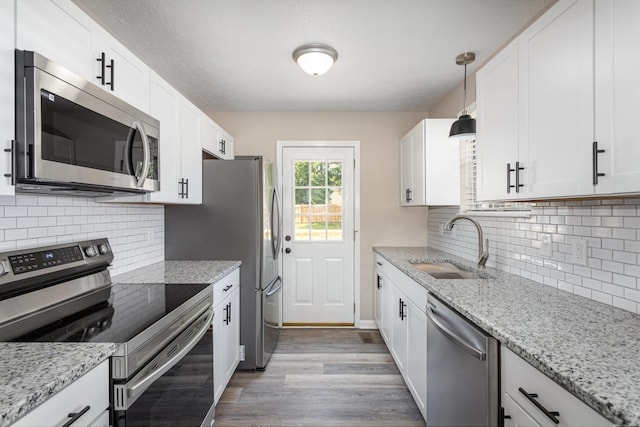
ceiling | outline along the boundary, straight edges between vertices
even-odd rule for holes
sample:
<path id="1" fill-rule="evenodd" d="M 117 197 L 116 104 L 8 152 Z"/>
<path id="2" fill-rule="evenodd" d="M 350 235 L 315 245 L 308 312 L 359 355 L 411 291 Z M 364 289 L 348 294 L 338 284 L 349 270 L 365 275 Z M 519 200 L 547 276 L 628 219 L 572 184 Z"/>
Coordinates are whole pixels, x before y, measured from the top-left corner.
<path id="1" fill-rule="evenodd" d="M 426 112 L 463 80 L 463 67 L 455 65 L 455 56 L 466 51 L 476 52 L 476 62 L 468 67 L 470 73 L 554 0 L 176 0 L 72 0 L 203 111 L 417 111 Z M 322 76 L 313 77 L 306 74 L 293 62 L 292 51 L 305 43 L 325 43 L 336 49 L 340 55 L 332 70 Z"/>

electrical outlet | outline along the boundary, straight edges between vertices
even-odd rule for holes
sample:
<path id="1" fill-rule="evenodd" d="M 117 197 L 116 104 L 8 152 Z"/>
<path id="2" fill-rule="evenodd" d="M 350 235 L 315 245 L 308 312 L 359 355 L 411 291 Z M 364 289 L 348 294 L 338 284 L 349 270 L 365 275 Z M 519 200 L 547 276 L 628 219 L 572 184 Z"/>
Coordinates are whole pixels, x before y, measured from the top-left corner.
<path id="1" fill-rule="evenodd" d="M 244 345 L 240 345 L 239 348 L 239 360 L 241 361 L 245 361 L 245 347 Z"/>
<path id="2" fill-rule="evenodd" d="M 540 251 L 540 255 L 542 256 L 551 257 L 552 253 L 552 236 L 549 234 L 541 234 L 540 237 L 541 244 Z"/>
<path id="3" fill-rule="evenodd" d="M 573 261 L 576 264 L 583 265 L 587 265 L 587 241 L 584 239 L 574 239 L 572 243 L 572 247 Z"/>

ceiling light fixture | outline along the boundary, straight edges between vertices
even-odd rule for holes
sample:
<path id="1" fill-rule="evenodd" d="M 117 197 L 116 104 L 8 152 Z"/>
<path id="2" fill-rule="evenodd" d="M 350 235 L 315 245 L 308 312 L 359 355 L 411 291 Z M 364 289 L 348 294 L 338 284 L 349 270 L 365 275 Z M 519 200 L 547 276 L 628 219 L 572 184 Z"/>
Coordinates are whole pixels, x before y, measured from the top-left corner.
<path id="1" fill-rule="evenodd" d="M 308 74 L 315 76 L 321 75 L 327 72 L 334 64 L 338 57 L 337 51 L 331 47 L 326 45 L 315 43 L 314 43 L 301 46 L 294 50 L 293 55 L 292 55 L 295 62 Z"/>
<path id="2" fill-rule="evenodd" d="M 467 112 L 466 107 L 467 68 L 467 64 L 473 63 L 475 59 L 475 53 L 471 52 L 467 52 L 461 54 L 456 57 L 456 65 L 464 65 L 463 107 L 462 115 L 452 124 L 450 132 L 449 138 L 461 140 L 474 138 L 476 134 L 476 120 L 471 117 Z"/>

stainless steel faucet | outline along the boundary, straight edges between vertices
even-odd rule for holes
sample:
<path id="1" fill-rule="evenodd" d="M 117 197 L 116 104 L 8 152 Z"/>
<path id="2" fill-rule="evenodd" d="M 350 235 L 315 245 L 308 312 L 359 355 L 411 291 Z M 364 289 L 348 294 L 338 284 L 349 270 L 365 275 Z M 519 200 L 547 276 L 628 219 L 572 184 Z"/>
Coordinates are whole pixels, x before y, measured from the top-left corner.
<path id="1" fill-rule="evenodd" d="M 451 231 L 455 222 L 460 219 L 465 219 L 473 223 L 477 229 L 478 235 L 479 252 L 478 253 L 478 262 L 477 260 L 478 267 L 484 267 L 487 261 L 489 256 L 488 249 L 489 246 L 488 239 L 484 239 L 482 229 L 480 224 L 474 219 L 466 215 L 456 215 L 447 221 L 444 227 L 444 230 Z M 484 240 L 484 246 L 482 245 Z"/>

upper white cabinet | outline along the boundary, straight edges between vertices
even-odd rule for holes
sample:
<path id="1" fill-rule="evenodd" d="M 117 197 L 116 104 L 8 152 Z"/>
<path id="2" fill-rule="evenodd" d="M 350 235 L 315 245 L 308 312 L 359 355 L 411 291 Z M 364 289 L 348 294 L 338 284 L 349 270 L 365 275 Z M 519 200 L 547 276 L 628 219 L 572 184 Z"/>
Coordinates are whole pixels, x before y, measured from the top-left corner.
<path id="1" fill-rule="evenodd" d="M 478 137 L 478 195 L 480 200 L 506 200 L 560 198 L 640 192 L 640 165 L 636 160 L 640 155 L 640 146 L 633 141 L 633 120 L 634 102 L 640 94 L 640 90 L 634 83 L 640 68 L 632 41 L 638 39 L 640 31 L 635 23 L 640 16 L 640 4 L 636 1 L 560 0 L 477 73 Z"/>
<path id="2" fill-rule="evenodd" d="M 15 89 L 14 76 L 14 46 L 15 42 L 14 33 L 14 0 L 0 0 L 0 195 L 14 195 L 14 187 L 11 183 L 12 165 L 12 158 L 11 153 L 5 150 L 10 150 L 14 136 L 14 93 Z"/>
<path id="3" fill-rule="evenodd" d="M 459 142 L 447 139 L 453 119 L 425 119 L 419 123 L 400 140 L 400 161 L 401 189 L 400 202 L 401 206 L 458 205 L 460 201 L 460 161 Z"/>
<path id="4" fill-rule="evenodd" d="M 582 194 L 589 189 L 589 173 L 591 169 L 590 147 L 593 140 L 593 27 L 593 0 L 562 0 L 518 36 L 519 61 L 519 152 L 526 160 L 519 165 L 525 169 L 520 172 L 527 177 L 520 192 L 522 197 L 542 198 Z"/>
<path id="5" fill-rule="evenodd" d="M 202 150 L 220 159 L 234 159 L 234 141 L 232 136 L 223 129 L 209 117 L 203 113 L 201 117 L 201 126 Z"/>
<path id="6" fill-rule="evenodd" d="M 476 145 L 478 166 L 477 185 L 477 200 L 490 200 L 501 199 L 509 196 L 517 198 L 524 182 L 525 176 L 519 171 L 515 173 L 515 169 L 520 167 L 520 161 L 526 164 L 525 153 L 519 156 L 518 115 L 518 44 L 515 40 L 499 53 L 476 74 L 477 141 Z"/>
<path id="7" fill-rule="evenodd" d="M 566 427 L 573 426 L 577 427 L 586 426 L 596 427 L 603 426 L 612 426 L 612 424 L 585 404 L 579 400 L 507 348 L 501 347 L 502 402 L 505 418 L 504 427 L 529 426 L 542 426 L 549 427 L 553 426 Z"/>
<path id="8" fill-rule="evenodd" d="M 148 112 L 149 68 L 83 12 L 69 0 L 42 0 L 38 1 L 17 1 L 17 33 L 16 48 L 26 50 L 33 50 L 62 65 L 77 74 L 110 92 L 143 111 Z"/>
<path id="9" fill-rule="evenodd" d="M 143 111 L 149 111 L 149 82 L 150 70 L 145 64 L 105 31 L 96 29 L 93 40 L 94 76 L 92 81 L 130 104 Z"/>
<path id="10" fill-rule="evenodd" d="M 640 61 L 637 56 L 637 42 L 640 38 L 640 27 L 637 22 L 640 17 L 640 3 L 636 0 L 596 0 L 595 5 L 595 74 L 596 78 L 595 93 L 595 139 L 598 150 L 605 150 L 600 153 L 594 152 L 596 172 L 605 175 L 592 177 L 598 181 L 595 187 L 596 194 L 619 193 L 636 193 L 640 191 L 640 148 L 635 126 L 640 90 L 637 79 L 640 74 Z"/>
<path id="11" fill-rule="evenodd" d="M 179 189 L 179 196 L 181 201 L 192 204 L 198 204 L 202 203 L 202 145 L 200 137 L 200 118 L 201 112 L 185 98 L 182 98 L 180 109 L 180 169 L 179 174 L 180 180 L 178 181 Z"/>

